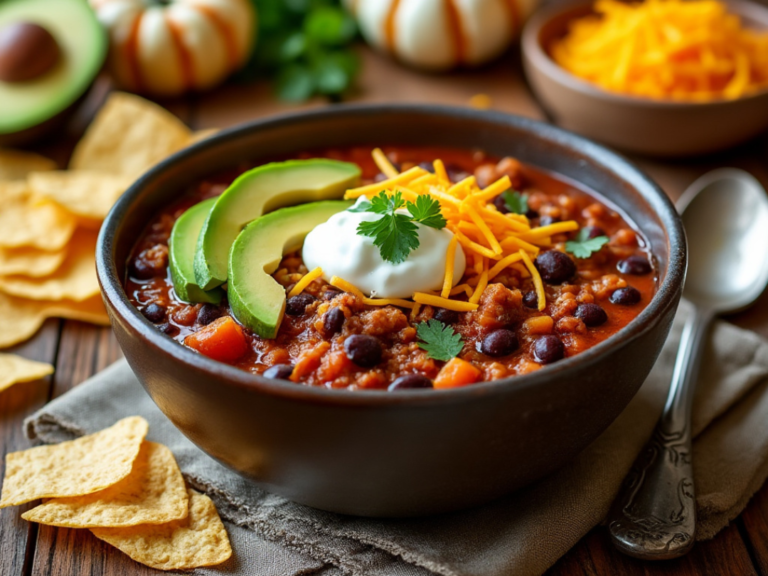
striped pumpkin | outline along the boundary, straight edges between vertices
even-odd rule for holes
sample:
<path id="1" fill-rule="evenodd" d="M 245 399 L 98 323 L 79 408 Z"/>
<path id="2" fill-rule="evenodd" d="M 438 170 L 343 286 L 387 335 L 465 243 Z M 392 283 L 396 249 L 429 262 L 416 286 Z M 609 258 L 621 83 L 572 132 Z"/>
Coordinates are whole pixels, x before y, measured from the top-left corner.
<path id="1" fill-rule="evenodd" d="M 475 66 L 491 60 L 505 50 L 518 35 L 523 23 L 534 7 L 538 0 L 345 0 L 346 7 L 355 15 L 362 33 L 368 43 L 380 50 L 388 52 L 409 65 L 430 70 L 445 70 L 460 66 Z"/>
<path id="2" fill-rule="evenodd" d="M 175 96 L 188 91 L 208 89 L 218 84 L 243 64 L 250 54 L 255 34 L 255 12 L 249 0 L 89 0 L 99 20 L 109 32 L 111 41 L 109 65 L 113 77 L 121 87 L 135 92 L 158 96 Z"/>

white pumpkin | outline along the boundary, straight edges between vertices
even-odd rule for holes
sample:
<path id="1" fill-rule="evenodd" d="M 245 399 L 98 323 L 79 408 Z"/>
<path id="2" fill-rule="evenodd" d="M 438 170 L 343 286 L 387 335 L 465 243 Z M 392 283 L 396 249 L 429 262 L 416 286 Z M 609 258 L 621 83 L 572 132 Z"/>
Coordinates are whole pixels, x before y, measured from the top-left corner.
<path id="1" fill-rule="evenodd" d="M 504 51 L 519 34 L 523 23 L 530 14 L 538 0 L 344 0 L 346 6 L 355 16 L 361 31 L 368 43 L 380 50 L 388 52 L 409 65 L 430 70 L 445 70 L 460 66 L 474 66 L 489 61 Z"/>
<path id="2" fill-rule="evenodd" d="M 136 92 L 159 96 L 174 96 L 193 90 L 203 90 L 213 87 L 243 65 L 253 46 L 256 14 L 249 0 L 169 0 L 165 2 L 150 0 L 89 0 L 103 26 L 109 31 L 111 43 L 109 61 L 110 72 L 121 87 Z"/>

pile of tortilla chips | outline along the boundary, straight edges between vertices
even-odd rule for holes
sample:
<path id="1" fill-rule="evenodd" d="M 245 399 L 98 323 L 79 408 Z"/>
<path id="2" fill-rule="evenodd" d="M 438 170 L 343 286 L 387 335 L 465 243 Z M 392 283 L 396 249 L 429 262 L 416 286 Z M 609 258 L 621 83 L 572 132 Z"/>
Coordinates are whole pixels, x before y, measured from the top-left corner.
<path id="1" fill-rule="evenodd" d="M 74 151 L 68 170 L 58 171 L 54 162 L 37 154 L 0 149 L 0 348 L 8 347 L 30 338 L 48 317 L 60 317 L 107 325 L 108 319 L 100 295 L 95 270 L 95 252 L 98 229 L 110 208 L 127 187 L 145 171 L 169 155 L 206 136 L 211 132 L 193 133 L 177 118 L 159 106 L 134 95 L 113 92 Z"/>
<path id="2" fill-rule="evenodd" d="M 162 570 L 182 570 L 219 564 L 230 558 L 232 551 L 227 533 L 211 499 L 187 487 L 171 451 L 163 445 L 147 441 L 148 424 L 143 418 L 135 416 L 121 420 L 109 428 L 75 440 L 54 445 L 46 445 L 8 454 L 0 499 L 0 508 L 42 499 L 43 503 L 21 515 L 23 519 L 48 525 L 90 529 L 94 535 L 119 549 L 140 563 Z"/>

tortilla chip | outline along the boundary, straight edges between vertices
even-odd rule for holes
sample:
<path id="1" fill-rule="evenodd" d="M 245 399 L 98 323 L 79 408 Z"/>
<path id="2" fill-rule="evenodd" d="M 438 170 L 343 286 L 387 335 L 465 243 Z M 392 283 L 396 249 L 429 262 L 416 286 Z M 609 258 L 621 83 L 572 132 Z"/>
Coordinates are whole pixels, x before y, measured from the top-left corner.
<path id="1" fill-rule="evenodd" d="M 17 383 L 33 381 L 53 373 L 54 367 L 50 364 L 33 361 L 27 359 L 13 354 L 4 354 L 0 353 L 0 392 Z"/>
<path id="2" fill-rule="evenodd" d="M 33 193 L 51 200 L 63 207 L 73 214 L 80 217 L 100 221 L 104 219 L 111 208 L 130 183 L 126 178 L 98 172 L 86 171 L 52 171 L 31 173 L 27 183 Z"/>
<path id="3" fill-rule="evenodd" d="M 65 249 L 54 251 L 46 251 L 28 247 L 19 248 L 0 248 L 0 276 L 13 275 L 22 275 L 35 278 L 49 275 L 55 272 L 63 263 L 67 253 Z"/>
<path id="4" fill-rule="evenodd" d="M 69 166 L 70 170 L 91 170 L 125 177 L 132 180 L 163 159 L 187 145 L 192 133 L 180 120 L 161 107 L 140 97 L 126 93 L 114 92 L 108 99 L 75 149 Z"/>
<path id="5" fill-rule="evenodd" d="M 36 300 L 58 300 L 67 299 L 76 302 L 80 302 L 98 294 L 100 290 L 95 269 L 95 255 L 97 236 L 96 231 L 78 230 L 72 238 L 68 246 L 68 252 L 64 262 L 58 270 L 49 276 L 38 278 L 30 278 L 23 276 L 0 276 L 0 290 L 8 294 L 19 297 Z"/>
<path id="6" fill-rule="evenodd" d="M 57 169 L 56 163 L 52 160 L 34 153 L 8 149 L 0 149 L 0 181 L 22 180 L 26 179 L 27 175 L 32 172 L 38 172 Z"/>
<path id="7" fill-rule="evenodd" d="M 0 501 L 0 508 L 21 504 L 42 498 L 55 498 L 77 496 L 93 493 L 113 485 L 129 475 L 142 443 L 148 431 L 148 424 L 142 417 L 132 416 L 121 420 L 111 427 L 75 440 L 52 445 L 47 445 L 7 454 L 5 472 Z"/>
<path id="8" fill-rule="evenodd" d="M 109 326 L 109 320 L 100 295 L 81 302 L 61 301 L 57 302 L 29 300 L 8 295 L 0 292 L 0 349 L 10 347 L 26 340 L 33 336 L 39 329 L 47 318 L 56 317 L 82 321 L 104 326 Z"/>
<path id="9" fill-rule="evenodd" d="M 172 453 L 168 448 L 160 444 L 144 441 L 130 473 L 127 477 L 106 489 L 85 496 L 51 499 L 21 515 L 26 520 L 54 526 L 77 528 L 104 527 L 126 527 L 141 524 L 160 524 L 187 518 L 189 506 L 187 490 L 183 478 Z"/>
<path id="10" fill-rule="evenodd" d="M 72 237 L 77 223 L 75 217 L 55 203 L 35 196 L 29 192 L 25 182 L 0 182 L 0 248 L 33 247 L 43 250 L 54 251 L 62 249 Z"/>
<path id="11" fill-rule="evenodd" d="M 127 528 L 96 528 L 90 529 L 94 535 L 119 549 L 136 561 L 153 568 L 164 570 L 182 570 L 220 564 L 231 557 L 232 551 L 226 530 L 210 498 L 189 489 L 189 516 L 185 519 L 161 525 L 143 525 Z"/>

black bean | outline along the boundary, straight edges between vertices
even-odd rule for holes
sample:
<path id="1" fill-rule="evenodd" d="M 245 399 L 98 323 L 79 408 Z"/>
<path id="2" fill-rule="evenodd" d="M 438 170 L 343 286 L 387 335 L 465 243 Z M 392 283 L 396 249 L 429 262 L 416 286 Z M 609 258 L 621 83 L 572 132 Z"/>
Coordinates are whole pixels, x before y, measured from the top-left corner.
<path id="1" fill-rule="evenodd" d="M 315 301 L 315 297 L 307 293 L 302 293 L 287 299 L 285 313 L 292 316 L 300 316 L 304 314 L 307 307 Z"/>
<path id="2" fill-rule="evenodd" d="M 525 216 L 529 219 L 534 219 L 539 217 L 539 213 L 533 209 L 529 209 L 525 214 Z"/>
<path id="3" fill-rule="evenodd" d="M 219 318 L 222 314 L 221 310 L 219 307 L 209 303 L 207 303 L 202 306 L 198 312 L 197 317 L 197 322 L 203 325 L 207 325 Z"/>
<path id="4" fill-rule="evenodd" d="M 609 298 L 611 303 L 628 306 L 639 303 L 641 299 L 641 295 L 639 291 L 633 287 L 627 286 L 628 287 L 616 289 Z"/>
<path id="5" fill-rule="evenodd" d="M 502 195 L 498 195 L 493 199 L 493 203 L 499 213 L 503 214 L 508 214 L 510 211 Z"/>
<path id="6" fill-rule="evenodd" d="M 163 306 L 156 303 L 151 303 L 141 310 L 141 313 L 151 322 L 156 324 L 161 322 L 165 319 L 166 315 L 166 308 Z"/>
<path id="7" fill-rule="evenodd" d="M 327 301 L 331 300 L 342 293 L 341 291 L 333 287 L 326 287 L 326 289 L 324 293 L 323 294 L 323 299 Z"/>
<path id="8" fill-rule="evenodd" d="M 604 324 L 609 319 L 606 313 L 599 305 L 592 303 L 581 303 L 577 308 L 574 314 L 577 318 L 581 319 L 586 326 L 593 327 Z"/>
<path id="9" fill-rule="evenodd" d="M 137 258 L 131 263 L 129 271 L 131 277 L 140 280 L 146 280 L 162 274 L 165 270 L 159 270 L 153 265 L 142 258 Z"/>
<path id="10" fill-rule="evenodd" d="M 433 319 L 437 320 L 447 325 L 456 323 L 459 319 L 459 313 L 455 311 L 442 308 L 434 308 Z"/>
<path id="11" fill-rule="evenodd" d="M 617 268 L 621 273 L 635 275 L 644 275 L 651 272 L 652 268 L 650 263 L 646 257 L 639 255 L 633 255 L 618 261 Z"/>
<path id="12" fill-rule="evenodd" d="M 337 307 L 333 307 L 326 312 L 323 318 L 323 330 L 328 337 L 339 332 L 340 332 L 346 319 L 345 315 L 341 309 Z"/>
<path id="13" fill-rule="evenodd" d="M 539 223 L 539 227 L 548 226 L 555 223 L 560 222 L 560 218 L 554 217 L 549 215 L 545 215 L 540 217 Z"/>
<path id="14" fill-rule="evenodd" d="M 174 336 L 179 331 L 176 327 L 168 322 L 157 325 L 157 329 L 161 332 L 165 334 L 170 336 Z"/>
<path id="15" fill-rule="evenodd" d="M 344 345 L 345 353 L 350 360 L 359 366 L 369 368 L 374 366 L 380 362 L 382 354 L 382 346 L 377 338 L 367 335 L 353 335 L 346 338 Z"/>
<path id="16" fill-rule="evenodd" d="M 528 308 L 534 309 L 538 309 L 538 294 L 534 291 L 529 291 L 524 294 L 523 299 L 523 304 Z"/>
<path id="17" fill-rule="evenodd" d="M 435 172 L 434 168 L 434 164 L 431 162 L 420 162 L 418 165 L 420 168 L 428 172 L 433 173 Z"/>
<path id="18" fill-rule="evenodd" d="M 288 380 L 292 374 L 294 369 L 292 365 L 288 364 L 277 364 L 272 366 L 263 372 L 262 377 L 270 379 L 275 379 Z"/>
<path id="19" fill-rule="evenodd" d="M 602 228 L 595 226 L 589 226 L 585 228 L 588 232 L 588 239 L 593 239 L 602 236 L 607 236 L 606 232 Z"/>
<path id="20" fill-rule="evenodd" d="M 498 329 L 487 335 L 482 341 L 479 347 L 479 351 L 489 356 L 496 357 L 505 356 L 510 354 L 518 348 L 518 340 L 516 335 L 513 331 L 506 329 Z"/>
<path id="21" fill-rule="evenodd" d="M 534 357 L 536 361 L 542 364 L 550 364 L 563 358 L 565 351 L 563 343 L 558 336 L 552 335 L 545 335 L 536 339 L 534 343 Z"/>
<path id="22" fill-rule="evenodd" d="M 562 252 L 555 250 L 550 250 L 539 255 L 535 261 L 535 265 L 543 280 L 549 284 L 557 285 L 561 284 L 574 276 L 576 272 L 576 266 L 572 259 Z"/>
<path id="23" fill-rule="evenodd" d="M 389 391 L 405 389 L 433 388 L 432 380 L 420 374 L 410 374 L 397 378 L 388 388 Z"/>
<path id="24" fill-rule="evenodd" d="M 448 163 L 445 167 L 448 177 L 451 182 L 456 183 L 468 178 L 470 174 L 457 165 Z"/>

